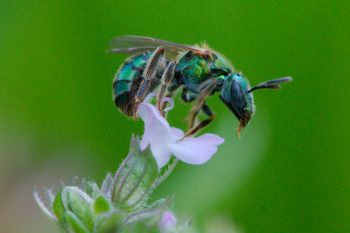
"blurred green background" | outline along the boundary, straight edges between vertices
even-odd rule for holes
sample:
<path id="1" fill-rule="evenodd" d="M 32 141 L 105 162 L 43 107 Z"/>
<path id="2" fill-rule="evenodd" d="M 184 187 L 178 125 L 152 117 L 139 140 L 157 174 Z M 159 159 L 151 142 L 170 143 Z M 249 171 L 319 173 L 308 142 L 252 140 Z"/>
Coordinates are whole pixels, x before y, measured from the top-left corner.
<path id="1" fill-rule="evenodd" d="M 349 142 L 350 110 L 349 106 L 350 62 L 350 1 L 198 1 L 33 1 L 2 0 L 0 4 L 0 232 L 28 233 L 58 232 L 56 226 L 48 221 L 35 204 L 32 195 L 34 187 L 58 187 L 61 180 L 69 184 L 74 176 L 92 178 L 100 182 L 107 171 L 114 171 L 127 152 L 131 133 L 142 134 L 142 123 L 127 119 L 114 108 L 111 96 L 111 81 L 118 67 L 127 56 L 105 54 L 109 40 L 114 36 L 127 34 L 151 36 L 181 43 L 192 44 L 204 41 L 227 56 L 238 70 L 242 70 L 253 84 L 269 79 L 290 75 L 294 77 L 294 83 L 285 85 L 281 91 L 260 91 L 255 93 L 257 112 L 251 123 L 242 133 L 242 139 L 238 140 L 235 132 L 238 122 L 216 96 L 209 100 L 217 115 L 217 119 L 205 132 L 213 132 L 225 137 L 226 142 L 212 160 L 202 167 L 180 164 L 169 179 L 154 194 L 153 199 L 175 193 L 175 210 L 182 218 L 191 217 L 194 225 L 203 226 L 214 216 L 220 215 L 230 219 L 244 232 L 350 232 L 350 159 Z M 170 118 L 174 125 L 184 127 L 188 106 L 177 101 Z"/>

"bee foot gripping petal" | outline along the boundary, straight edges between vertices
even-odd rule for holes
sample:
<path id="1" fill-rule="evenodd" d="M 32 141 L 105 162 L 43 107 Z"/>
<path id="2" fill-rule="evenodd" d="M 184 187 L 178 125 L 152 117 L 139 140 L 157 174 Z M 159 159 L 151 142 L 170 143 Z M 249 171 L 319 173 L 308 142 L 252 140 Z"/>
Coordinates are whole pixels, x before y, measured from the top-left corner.
<path id="1" fill-rule="evenodd" d="M 161 102 L 162 105 L 163 103 L 168 102 L 169 104 L 170 105 L 163 110 L 165 112 L 169 111 L 173 109 L 175 104 L 174 105 L 174 100 L 172 98 L 168 97 L 164 97 Z"/>
<path id="2" fill-rule="evenodd" d="M 173 109 L 175 105 L 174 100 L 170 97 L 163 97 L 161 100 L 161 105 L 162 105 L 167 102 L 168 104 L 169 102 L 169 106 L 168 106 L 162 111 L 166 112 L 169 111 Z M 157 97 L 157 94 L 154 92 L 150 93 L 149 93 L 146 98 L 145 97 L 144 103 L 150 103 L 152 100 L 152 98 Z"/>

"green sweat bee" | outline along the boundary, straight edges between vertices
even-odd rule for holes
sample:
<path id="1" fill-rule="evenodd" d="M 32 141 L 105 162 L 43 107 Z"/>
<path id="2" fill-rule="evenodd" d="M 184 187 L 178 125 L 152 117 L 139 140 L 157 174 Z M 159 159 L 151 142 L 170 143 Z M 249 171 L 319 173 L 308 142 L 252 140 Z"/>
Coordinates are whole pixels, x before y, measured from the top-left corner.
<path id="1" fill-rule="evenodd" d="M 157 102 L 158 109 L 162 113 L 164 106 L 161 101 L 166 91 L 168 96 L 172 96 L 176 90 L 181 89 L 181 97 L 185 103 L 196 101 L 192 108 L 189 117 L 189 130 L 186 135 L 192 135 L 200 129 L 206 126 L 214 119 L 214 115 L 209 107 L 206 103 L 206 98 L 218 92 L 220 98 L 224 103 L 233 113 L 240 122 L 238 132 L 247 125 L 254 113 L 254 104 L 252 92 L 259 89 L 279 89 L 281 83 L 288 82 L 293 79 L 289 77 L 276 79 L 263 82 L 251 88 L 248 81 L 240 72 L 236 72 L 232 65 L 224 56 L 205 45 L 197 46 L 189 46 L 153 38 L 136 36 L 121 36 L 112 39 L 110 53 L 116 53 L 133 54 L 121 65 L 116 74 L 113 83 L 113 96 L 115 104 L 125 115 L 135 117 L 138 105 L 144 100 L 147 95 L 158 87 Z M 195 121 L 200 110 L 208 117 L 194 126 Z"/>

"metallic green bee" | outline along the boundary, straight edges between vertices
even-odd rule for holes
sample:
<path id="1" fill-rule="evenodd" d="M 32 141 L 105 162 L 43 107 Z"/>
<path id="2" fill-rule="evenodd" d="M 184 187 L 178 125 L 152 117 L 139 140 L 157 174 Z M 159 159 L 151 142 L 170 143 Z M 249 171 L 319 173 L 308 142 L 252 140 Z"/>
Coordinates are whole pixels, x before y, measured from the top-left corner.
<path id="1" fill-rule="evenodd" d="M 168 96 L 172 96 L 176 90 L 182 87 L 182 92 L 181 97 L 186 102 L 196 101 L 191 110 L 189 120 L 189 130 L 186 135 L 191 135 L 207 125 L 214 119 L 214 115 L 206 103 L 206 98 L 211 95 L 218 93 L 220 98 L 233 113 L 240 122 L 238 134 L 241 128 L 245 127 L 254 113 L 254 105 L 252 92 L 256 90 L 265 88 L 274 89 L 280 88 L 280 83 L 292 81 L 293 80 L 289 77 L 266 81 L 250 88 L 248 81 L 241 73 L 236 72 L 228 60 L 218 53 L 205 45 L 199 46 L 188 46 L 153 38 L 134 36 L 121 36 L 111 40 L 111 53 L 119 53 L 134 54 L 120 67 L 115 76 L 113 84 L 113 91 L 114 101 L 116 105 L 122 112 L 128 116 L 136 116 L 136 111 L 138 106 L 150 92 L 160 86 L 157 96 L 157 106 L 160 112 L 163 113 L 164 104 L 161 104 L 161 100 L 167 90 Z M 201 110 L 208 118 L 200 122 L 194 127 L 196 117 Z"/>

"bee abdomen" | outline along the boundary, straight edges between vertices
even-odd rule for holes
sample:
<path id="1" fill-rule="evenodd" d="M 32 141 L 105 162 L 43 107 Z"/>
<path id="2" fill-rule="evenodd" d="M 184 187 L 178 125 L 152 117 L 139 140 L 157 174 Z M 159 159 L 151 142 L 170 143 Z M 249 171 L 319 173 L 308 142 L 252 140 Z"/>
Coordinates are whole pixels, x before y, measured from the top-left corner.
<path id="1" fill-rule="evenodd" d="M 128 116 L 133 115 L 134 97 L 137 91 L 142 80 L 142 73 L 145 66 L 152 52 L 145 52 L 147 53 L 138 54 L 133 56 L 126 61 L 118 70 L 115 76 L 113 84 L 113 95 L 114 101 L 116 105 L 122 112 Z"/>

